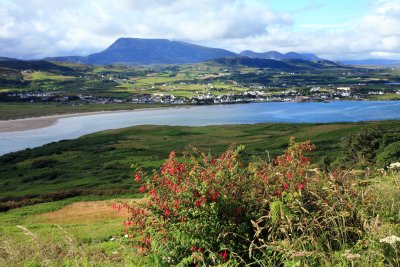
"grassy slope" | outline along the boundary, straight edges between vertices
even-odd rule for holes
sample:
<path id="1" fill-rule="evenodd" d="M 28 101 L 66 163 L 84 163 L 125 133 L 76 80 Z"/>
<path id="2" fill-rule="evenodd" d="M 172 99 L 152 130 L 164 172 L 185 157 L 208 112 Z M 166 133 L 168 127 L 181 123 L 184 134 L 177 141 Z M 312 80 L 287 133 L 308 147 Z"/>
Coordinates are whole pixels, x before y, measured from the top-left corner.
<path id="1" fill-rule="evenodd" d="M 133 181 L 130 167 L 133 162 L 148 171 L 160 165 L 172 149 L 178 152 L 190 149 L 189 145 L 193 145 L 207 152 L 217 153 L 223 151 L 232 143 L 242 144 L 246 145 L 247 156 L 256 155 L 267 158 L 266 150 L 273 155 L 280 152 L 286 145 L 290 136 L 295 136 L 301 140 L 310 139 L 316 144 L 317 150 L 314 156 L 314 161 L 318 162 L 324 154 L 333 158 L 341 153 L 340 139 L 350 133 L 358 130 L 369 123 L 344 123 L 340 124 L 265 124 L 199 127 L 161 126 L 139 126 L 122 129 L 112 130 L 92 134 L 73 140 L 63 141 L 46 145 L 42 147 L 9 154 L 0 158 L 0 199 L 4 200 L 8 199 L 31 198 L 50 193 L 61 192 L 70 192 L 77 189 L 84 190 L 78 194 L 98 194 L 97 189 L 103 193 L 115 193 L 117 189 L 129 190 L 135 190 L 136 186 Z M 400 128 L 400 121 L 381 122 L 384 127 L 391 128 Z"/>
<path id="2" fill-rule="evenodd" d="M 102 266 L 125 265 L 133 261 L 129 246 L 124 238 L 122 230 L 122 221 L 126 218 L 125 214 L 112 210 L 111 205 L 121 200 L 115 199 L 104 201 L 98 201 L 102 198 L 84 197 L 78 197 L 65 200 L 46 203 L 21 208 L 0 214 L 0 266 L 78 266 L 89 265 L 94 262 Z M 119 196 L 119 198 L 135 198 L 134 194 L 129 196 Z"/>

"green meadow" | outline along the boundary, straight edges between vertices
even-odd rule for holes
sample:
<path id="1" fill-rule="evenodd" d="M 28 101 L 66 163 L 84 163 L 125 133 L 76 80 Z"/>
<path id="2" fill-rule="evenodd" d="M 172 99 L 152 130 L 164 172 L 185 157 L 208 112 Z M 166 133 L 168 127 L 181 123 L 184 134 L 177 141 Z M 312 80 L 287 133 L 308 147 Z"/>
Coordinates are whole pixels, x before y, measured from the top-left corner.
<path id="1" fill-rule="evenodd" d="M 245 158 L 258 157 L 268 159 L 282 152 L 292 135 L 299 140 L 311 140 L 317 147 L 312 161 L 317 165 L 331 165 L 343 154 L 346 148 L 341 145 L 341 140 L 351 133 L 357 132 L 364 126 L 377 124 L 373 122 L 364 122 L 362 123 L 309 124 L 262 124 L 195 127 L 171 126 L 140 126 L 106 131 L 90 134 L 74 140 L 66 140 L 45 145 L 37 148 L 11 153 L 0 157 L 0 176 L 2 177 L 0 187 L 0 199 L 5 207 L 13 207 L 51 200 L 56 200 L 71 196 L 84 195 L 112 195 L 116 193 L 136 192 L 138 186 L 132 179 L 133 172 L 130 168 L 132 164 L 148 172 L 159 167 L 167 156 L 170 151 L 180 152 L 191 150 L 191 145 L 205 152 L 219 153 L 225 150 L 232 144 L 241 144 L 246 146 L 246 153 Z M 379 123 L 383 128 L 400 130 L 400 121 L 385 121 Z"/>

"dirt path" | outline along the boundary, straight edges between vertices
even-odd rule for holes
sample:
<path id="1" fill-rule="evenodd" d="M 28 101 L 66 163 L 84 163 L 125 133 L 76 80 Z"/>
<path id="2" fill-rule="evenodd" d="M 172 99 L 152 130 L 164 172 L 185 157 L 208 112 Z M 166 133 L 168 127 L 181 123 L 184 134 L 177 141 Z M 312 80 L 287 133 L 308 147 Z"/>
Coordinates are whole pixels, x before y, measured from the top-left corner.
<path id="1" fill-rule="evenodd" d="M 38 220 L 43 223 L 60 224 L 86 223 L 93 222 L 98 222 L 116 219 L 121 218 L 128 218 L 128 214 L 125 210 L 121 209 L 121 211 L 116 210 L 112 209 L 112 205 L 118 203 L 122 202 L 132 204 L 138 203 L 142 203 L 146 200 L 142 199 L 136 200 L 123 200 L 119 201 L 115 200 L 95 201 L 88 201 L 78 202 L 70 204 L 59 210 L 52 212 L 37 215 Z"/>

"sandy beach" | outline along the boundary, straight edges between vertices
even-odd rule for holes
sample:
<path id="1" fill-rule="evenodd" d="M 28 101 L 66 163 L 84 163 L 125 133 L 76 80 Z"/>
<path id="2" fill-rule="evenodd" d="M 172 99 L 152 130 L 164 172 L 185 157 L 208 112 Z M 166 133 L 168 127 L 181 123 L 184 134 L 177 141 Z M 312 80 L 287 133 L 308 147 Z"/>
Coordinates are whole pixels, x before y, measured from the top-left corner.
<path id="1" fill-rule="evenodd" d="M 35 129 L 47 127 L 52 125 L 56 123 L 59 119 L 79 116 L 92 115 L 112 113 L 117 113 L 130 112 L 135 110 L 120 110 L 116 111 L 105 111 L 93 112 L 77 113 L 69 114 L 55 115 L 36 117 L 19 119 L 11 120 L 0 120 L 0 132 L 10 132 L 30 130 Z"/>

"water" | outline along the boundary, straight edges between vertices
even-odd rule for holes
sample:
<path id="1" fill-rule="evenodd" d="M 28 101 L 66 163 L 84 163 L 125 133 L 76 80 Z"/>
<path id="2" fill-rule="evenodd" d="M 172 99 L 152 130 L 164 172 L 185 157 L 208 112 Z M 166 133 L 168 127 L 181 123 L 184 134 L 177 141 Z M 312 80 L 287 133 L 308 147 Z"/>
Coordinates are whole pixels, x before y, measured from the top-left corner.
<path id="1" fill-rule="evenodd" d="M 39 129 L 15 132 L 0 133 L 0 155 L 19 150 L 40 146 L 48 143 L 65 139 L 73 139 L 83 135 L 108 129 L 113 129 L 145 124 L 195 126 L 227 124 L 248 124 L 268 122 L 307 123 L 357 122 L 358 121 L 379 120 L 400 119 L 400 101 L 341 101 L 343 102 L 319 103 L 301 103 L 291 102 L 261 103 L 226 105 L 199 106 L 137 111 L 80 116 L 60 119 L 57 123 L 51 126 Z"/>
<path id="2" fill-rule="evenodd" d="M 385 83 L 385 85 L 400 85 L 400 82 L 388 82 L 390 83 Z"/>

